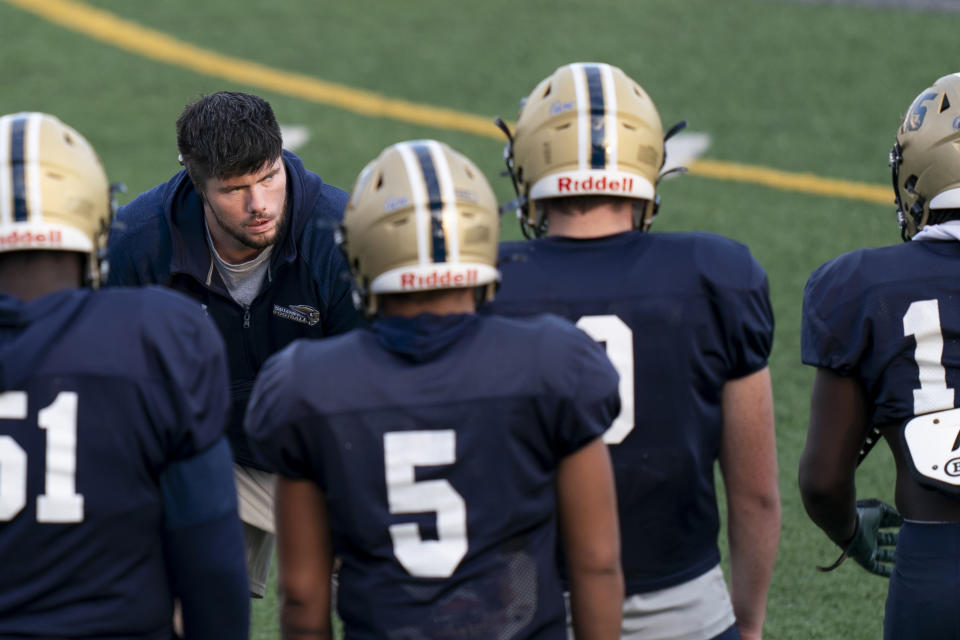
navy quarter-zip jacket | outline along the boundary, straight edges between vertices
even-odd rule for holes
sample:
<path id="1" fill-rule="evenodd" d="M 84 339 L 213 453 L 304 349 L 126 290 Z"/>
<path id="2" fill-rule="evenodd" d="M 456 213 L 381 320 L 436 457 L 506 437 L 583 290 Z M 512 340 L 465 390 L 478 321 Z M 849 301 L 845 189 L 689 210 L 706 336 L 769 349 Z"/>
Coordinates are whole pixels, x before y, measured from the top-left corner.
<path id="1" fill-rule="evenodd" d="M 348 194 L 323 182 L 319 176 L 305 169 L 300 159 L 292 152 L 282 152 L 287 172 L 287 232 L 275 246 L 263 289 L 247 308 L 233 300 L 213 263 L 205 233 L 202 202 L 185 169 L 119 209 L 108 240 L 109 286 L 135 286 L 163 283 L 198 300 L 220 330 L 227 347 L 232 395 L 232 412 L 227 431 L 236 461 L 242 465 L 266 468 L 250 445 L 242 427 L 244 412 L 257 374 L 268 357 L 297 338 L 320 338 L 349 330 L 364 323 L 362 314 L 353 307 L 349 271 L 342 253 L 334 242 L 333 228 L 341 221 Z M 317 371 L 316 384 L 323 384 L 324 371 Z"/>

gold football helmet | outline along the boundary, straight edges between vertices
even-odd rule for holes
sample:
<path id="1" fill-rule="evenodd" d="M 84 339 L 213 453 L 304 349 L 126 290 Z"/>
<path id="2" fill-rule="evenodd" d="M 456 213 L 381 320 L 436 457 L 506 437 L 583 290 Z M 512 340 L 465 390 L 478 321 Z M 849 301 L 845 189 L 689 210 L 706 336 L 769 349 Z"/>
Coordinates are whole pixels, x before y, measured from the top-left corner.
<path id="1" fill-rule="evenodd" d="M 106 241 L 111 214 L 110 189 L 105 172 L 93 148 L 84 137 L 52 115 L 34 112 L 23 112 L 0 117 L 0 252 L 28 250 L 50 250 L 79 252 L 89 256 L 89 283 L 98 287 L 100 279 L 100 256 Z"/>
<path id="2" fill-rule="evenodd" d="M 618 67 L 601 63 L 573 63 L 561 67 L 538 85 L 522 104 L 513 135 L 501 120 L 497 123 L 509 137 L 505 155 L 518 197 L 514 204 L 525 235 L 545 232 L 545 221 L 536 204 L 538 200 L 565 196 L 594 195 L 620 196 L 639 200 L 633 225 L 642 231 L 649 228 L 657 207 L 656 187 L 665 158 L 663 131 L 658 111 L 647 93 Z M 683 127 L 683 123 L 671 129 L 668 137 Z"/>
<path id="3" fill-rule="evenodd" d="M 903 239 L 907 241 L 926 225 L 936 223 L 937 210 L 960 209 L 960 73 L 942 77 L 918 95 L 911 105 L 898 130 L 895 144 L 890 153 L 890 162 L 898 212 L 898 220 Z"/>
<path id="4" fill-rule="evenodd" d="M 389 147 L 363 169 L 356 182 L 346 208 L 341 238 L 355 283 L 355 301 L 371 315 L 377 312 L 377 295 L 452 288 L 484 286 L 483 297 L 491 299 L 499 276 L 496 265 L 499 230 L 499 218 L 495 196 L 482 172 L 468 159 L 445 144 L 431 140 L 399 142 Z"/>

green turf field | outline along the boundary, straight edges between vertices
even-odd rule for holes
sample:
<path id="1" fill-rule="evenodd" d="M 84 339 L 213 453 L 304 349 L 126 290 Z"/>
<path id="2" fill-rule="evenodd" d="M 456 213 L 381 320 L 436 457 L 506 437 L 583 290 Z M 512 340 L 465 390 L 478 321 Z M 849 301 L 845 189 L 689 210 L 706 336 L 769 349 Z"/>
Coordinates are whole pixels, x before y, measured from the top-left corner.
<path id="1" fill-rule="evenodd" d="M 890 183 L 885 159 L 901 115 L 914 96 L 940 76 L 959 69 L 955 13 L 771 0 L 595 0 L 586 4 L 562 0 L 490 0 L 470 4 L 428 0 L 331 2 L 327 0 L 169 0 L 155 3 L 95 0 L 80 5 L 59 0 L 0 0 L 0 113 L 24 110 L 50 111 L 85 134 L 98 149 L 112 180 L 128 184 L 126 200 L 177 171 L 173 122 L 186 100 L 224 87 L 260 93 L 272 102 L 281 124 L 306 126 L 311 137 L 298 151 L 308 165 L 333 183 L 348 189 L 359 170 L 387 144 L 409 138 L 437 137 L 472 157 L 490 177 L 502 201 L 510 196 L 508 181 L 499 177 L 502 145 L 493 130 L 468 132 L 472 118 L 515 117 L 518 100 L 555 67 L 578 59 L 615 63 L 643 84 L 657 104 L 665 124 L 686 118 L 692 131 L 710 134 L 709 160 L 852 181 L 882 188 Z M 878 639 L 887 583 L 849 563 L 832 574 L 817 574 L 813 565 L 833 562 L 838 551 L 805 517 L 796 487 L 796 468 L 805 433 L 812 371 L 799 362 L 800 301 L 804 283 L 811 270 L 833 256 L 856 247 L 899 242 L 893 205 L 759 185 L 756 170 L 747 170 L 746 181 L 710 178 L 699 172 L 662 184 L 663 206 L 653 230 L 705 229 L 745 241 L 768 271 L 778 327 L 771 365 L 774 378 L 783 516 L 781 547 L 768 604 L 767 639 Z M 381 112 L 392 99 L 456 111 L 451 130 L 349 110 Z M 892 461 L 881 446 L 859 471 L 859 494 L 892 500 Z M 276 599 L 254 603 L 254 638 L 276 638 Z M 169 36 L 154 43 L 154 31 L 122 39 L 131 22 Z M 340 85 L 367 92 L 345 109 Z M 73 27 L 53 23 L 42 11 L 73 20 Z M 519 236 L 514 220 L 505 219 L 504 237 Z M 130 22 L 108 22 L 103 13 L 83 13 L 93 7 Z"/>

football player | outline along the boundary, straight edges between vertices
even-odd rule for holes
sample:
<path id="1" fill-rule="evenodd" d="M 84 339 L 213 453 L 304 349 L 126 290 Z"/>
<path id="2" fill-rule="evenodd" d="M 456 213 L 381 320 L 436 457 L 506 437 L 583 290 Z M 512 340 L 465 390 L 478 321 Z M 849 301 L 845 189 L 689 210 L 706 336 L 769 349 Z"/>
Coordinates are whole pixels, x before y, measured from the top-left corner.
<path id="1" fill-rule="evenodd" d="M 504 283 L 488 311 L 513 317 L 549 311 L 567 318 L 603 345 L 620 375 L 621 410 L 603 439 L 610 445 L 617 487 L 626 595 L 623 611 L 623 638 L 703 640 L 722 637 L 761 638 L 767 592 L 777 547 L 780 519 L 770 378 L 767 363 L 772 341 L 773 321 L 765 272 L 742 244 L 708 233 L 647 233 L 658 206 L 657 185 L 664 159 L 664 136 L 658 111 L 645 91 L 619 68 L 605 64 L 577 63 L 564 66 L 539 83 L 523 104 L 505 155 L 518 193 L 520 223 L 532 241 L 502 244 L 499 257 Z M 718 459 L 726 488 L 732 601 L 721 570 L 718 543 L 719 519 L 713 471 Z"/>
<path id="2" fill-rule="evenodd" d="M 564 638 L 564 601 L 555 561 L 557 524 L 562 528 L 570 571 L 574 624 L 583 638 L 617 638 L 622 594 L 614 489 L 608 452 L 600 437 L 619 409 L 616 374 L 600 347 L 567 323 L 549 317 L 515 320 L 476 316 L 476 302 L 491 297 L 499 275 L 495 267 L 499 222 L 495 198 L 483 174 L 465 157 L 437 141 L 415 141 L 390 146 L 360 174 L 345 213 L 343 238 L 359 301 L 376 319 L 372 327 L 321 341 L 298 341 L 267 362 L 257 381 L 245 421 L 249 434 L 280 472 L 276 509 L 282 630 L 287 638 L 315 637 L 329 632 L 331 558 L 340 556 L 338 607 L 347 638 Z M 338 372 L 317 384 L 317 374 L 332 367 Z"/>
<path id="3" fill-rule="evenodd" d="M 174 599 L 180 601 L 185 638 L 247 638 L 249 607 L 242 533 L 238 517 L 229 446 L 223 436 L 230 399 L 223 342 L 197 303 L 162 289 L 94 291 L 101 279 L 100 259 L 109 227 L 111 209 L 107 179 L 95 152 L 83 136 L 53 116 L 40 113 L 19 113 L 0 117 L 0 559 L 0 638 L 172 638 Z"/>
<path id="4" fill-rule="evenodd" d="M 873 573 L 890 576 L 883 638 L 960 638 L 960 612 L 957 608 L 960 519 L 960 411 L 955 391 L 960 384 L 960 151 L 960 73 L 941 78 L 917 96 L 900 125 L 890 157 L 902 244 L 854 251 L 826 263 L 811 274 L 803 296 L 802 361 L 816 367 L 808 435 L 799 470 L 800 488 L 808 515 L 845 553 Z M 895 537 L 902 518 L 893 508 L 875 500 L 857 501 L 854 478 L 861 451 L 874 441 L 873 427 L 888 441 L 896 464 L 896 507 L 906 520 Z"/>

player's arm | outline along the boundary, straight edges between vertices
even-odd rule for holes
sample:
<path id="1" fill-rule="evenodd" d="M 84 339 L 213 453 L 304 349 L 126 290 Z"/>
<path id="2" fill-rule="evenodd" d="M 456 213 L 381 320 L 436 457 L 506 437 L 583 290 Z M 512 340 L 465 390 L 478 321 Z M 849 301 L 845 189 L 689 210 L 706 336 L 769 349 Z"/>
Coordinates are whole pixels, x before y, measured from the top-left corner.
<path id="1" fill-rule="evenodd" d="M 858 453 L 870 429 L 869 404 L 862 386 L 855 377 L 843 376 L 826 368 L 817 368 L 811 399 L 810 419 L 806 443 L 799 465 L 799 489 L 808 515 L 833 541 L 842 547 L 853 537 L 857 522 L 855 476 Z"/>
<path id="2" fill-rule="evenodd" d="M 312 481 L 291 479 L 280 476 L 277 483 L 275 509 L 277 535 L 278 583 L 281 633 L 284 640 L 314 640 L 332 638 L 331 619 L 331 583 L 333 552 L 325 498 L 319 487 Z"/>
<path id="3" fill-rule="evenodd" d="M 170 464 L 159 477 L 164 511 L 164 550 L 174 594 L 181 602 L 185 640 L 200 639 L 246 639 L 249 632 L 249 597 L 243 537 L 237 513 L 232 457 L 229 445 L 222 437 L 217 443 L 193 457 Z"/>
<path id="4" fill-rule="evenodd" d="M 607 448 L 600 437 L 560 461 L 557 476 L 557 488 L 561 534 L 569 573 L 571 607 L 575 637 L 581 640 L 617 639 L 620 635 L 624 584 L 620 561 L 620 547 L 616 500 L 611 462 Z"/>
<path id="5" fill-rule="evenodd" d="M 729 545 L 732 601 L 739 631 L 743 640 L 758 640 L 762 635 L 767 595 L 778 546 L 781 514 L 779 497 L 772 394 L 769 369 L 765 368 L 744 377 L 728 381 L 722 391 L 723 433 L 719 460 L 727 497 Z"/>

